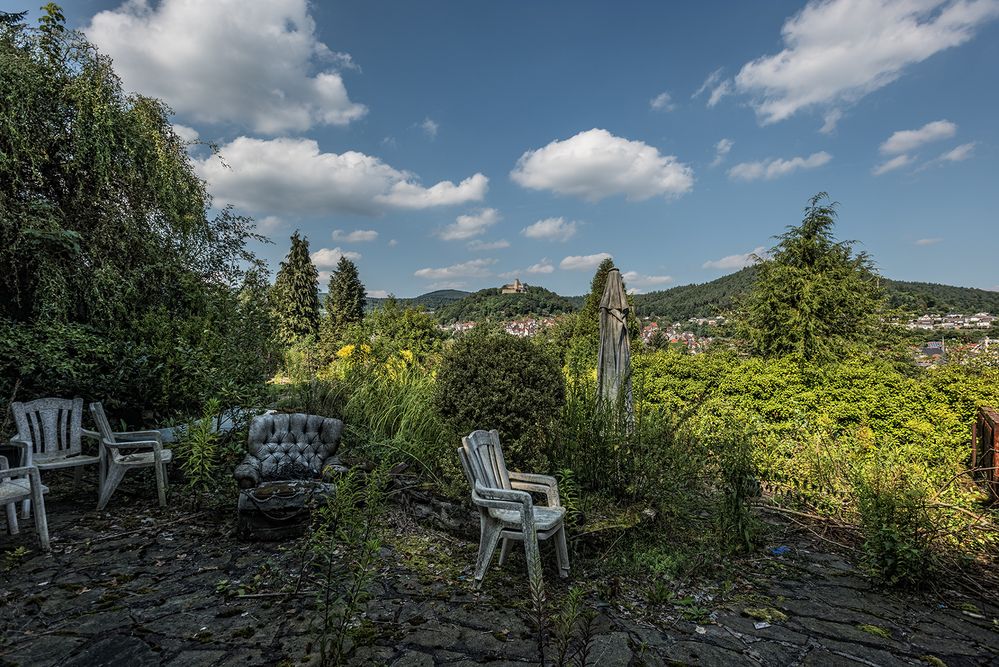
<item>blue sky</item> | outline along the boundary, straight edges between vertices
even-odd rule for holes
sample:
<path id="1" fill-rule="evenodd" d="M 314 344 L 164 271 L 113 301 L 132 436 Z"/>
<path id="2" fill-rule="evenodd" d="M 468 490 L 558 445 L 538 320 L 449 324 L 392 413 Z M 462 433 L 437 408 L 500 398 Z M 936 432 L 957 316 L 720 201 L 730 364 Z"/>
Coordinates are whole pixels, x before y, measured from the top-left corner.
<path id="1" fill-rule="evenodd" d="M 196 147 L 191 150 L 217 201 L 256 218 L 275 244 L 258 249 L 274 268 L 287 249 L 287 237 L 297 228 L 308 236 L 319 268 L 327 271 L 341 253 L 351 253 L 371 294 L 411 296 L 439 287 L 474 289 L 501 284 L 514 276 L 565 294 L 583 294 L 602 253 L 611 254 L 632 287 L 645 291 L 712 279 L 743 266 L 746 254 L 772 244 L 772 236 L 798 221 L 807 198 L 824 189 L 840 202 L 839 237 L 859 239 L 887 277 L 999 289 L 996 251 L 999 95 L 999 0 L 639 3 L 573 2 L 313 2 L 286 0 L 103 2 L 65 2 L 67 20 L 113 57 L 127 89 L 163 98 L 175 109 L 178 132 L 219 143 L 230 170 Z"/>

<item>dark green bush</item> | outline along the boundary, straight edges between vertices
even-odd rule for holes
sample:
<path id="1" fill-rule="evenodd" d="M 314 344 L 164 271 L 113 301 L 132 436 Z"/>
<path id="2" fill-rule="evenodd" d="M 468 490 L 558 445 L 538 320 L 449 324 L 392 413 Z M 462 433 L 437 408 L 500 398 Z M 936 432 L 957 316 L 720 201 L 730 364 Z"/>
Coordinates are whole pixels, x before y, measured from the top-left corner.
<path id="1" fill-rule="evenodd" d="M 498 429 L 509 464 L 514 467 L 525 466 L 547 468 L 547 457 L 542 447 L 565 399 L 565 380 L 557 361 L 529 341 L 504 334 L 491 333 L 472 335 L 459 339 L 445 355 L 438 373 L 434 404 L 443 419 L 458 433 L 465 434 L 477 429 Z"/>

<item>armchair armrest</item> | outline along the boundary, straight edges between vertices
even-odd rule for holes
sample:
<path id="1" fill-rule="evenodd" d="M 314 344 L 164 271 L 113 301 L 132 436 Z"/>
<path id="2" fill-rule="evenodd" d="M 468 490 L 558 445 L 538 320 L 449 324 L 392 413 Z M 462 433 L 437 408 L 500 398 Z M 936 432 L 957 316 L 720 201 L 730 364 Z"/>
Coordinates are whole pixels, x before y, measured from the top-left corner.
<path id="1" fill-rule="evenodd" d="M 262 464 L 260 460 L 254 456 L 249 455 L 234 469 L 234 476 L 240 488 L 247 489 L 256 487 L 260 484 L 262 475 Z"/>
<path id="2" fill-rule="evenodd" d="M 533 500 L 530 494 L 524 491 L 491 488 L 482 486 L 480 482 L 476 481 L 474 487 L 472 495 L 473 502 L 479 506 L 500 509 L 519 511 L 522 531 L 525 535 L 531 534 L 535 531 L 533 504 Z"/>
<path id="3" fill-rule="evenodd" d="M 31 465 L 11 468 L 8 463 L 6 457 L 0 456 L 0 482 L 8 479 L 28 477 L 33 494 L 37 488 L 39 493 L 44 492 L 44 489 L 41 484 L 40 475 L 37 467 Z"/>
<path id="4" fill-rule="evenodd" d="M 557 482 L 555 478 L 551 476 L 539 474 L 526 473 L 514 471 L 509 471 L 508 475 L 511 480 L 515 479 L 521 481 L 548 485 L 553 487 L 557 487 Z"/>
<path id="5" fill-rule="evenodd" d="M 37 468 L 34 466 L 23 466 L 11 468 L 9 467 L 0 466 L 0 479 L 31 476 L 33 473 L 37 474 Z"/>
<path id="6" fill-rule="evenodd" d="M 515 472 L 508 472 L 509 479 L 511 480 L 511 486 L 515 489 L 543 493 L 546 495 L 548 507 L 560 507 L 560 501 L 558 492 L 557 481 L 553 477 L 545 475 Z"/>
<path id="7" fill-rule="evenodd" d="M 100 441 L 102 437 L 99 432 L 86 429 L 81 429 L 81 434 L 86 437 Z"/>
<path id="8" fill-rule="evenodd" d="M 20 456 L 20 464 L 28 466 L 32 465 L 32 457 L 33 449 L 29 441 L 19 438 L 12 438 L 8 441 L 11 446 L 22 450 L 22 454 Z"/>
<path id="9" fill-rule="evenodd" d="M 102 439 L 102 444 L 107 447 L 113 449 L 147 449 L 162 450 L 162 443 L 156 440 L 140 440 L 117 442 L 106 439 Z"/>
<path id="10" fill-rule="evenodd" d="M 143 441 L 154 440 L 162 444 L 162 435 L 161 431 L 151 430 L 145 431 L 113 432 L 113 436 L 118 440 L 126 441 L 133 440 L 141 440 Z"/>
<path id="11" fill-rule="evenodd" d="M 473 501 L 476 505 L 500 509 L 531 510 L 533 506 L 533 500 L 528 492 L 523 491 L 492 488 L 484 486 L 476 480 L 472 495 Z"/>

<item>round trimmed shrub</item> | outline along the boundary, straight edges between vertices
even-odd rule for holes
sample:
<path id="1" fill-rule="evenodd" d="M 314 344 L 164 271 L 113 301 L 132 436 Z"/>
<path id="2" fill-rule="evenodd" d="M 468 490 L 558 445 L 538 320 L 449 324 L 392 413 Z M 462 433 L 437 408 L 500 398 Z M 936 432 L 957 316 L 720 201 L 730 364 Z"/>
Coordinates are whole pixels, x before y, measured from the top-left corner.
<path id="1" fill-rule="evenodd" d="M 460 434 L 465 435 L 477 429 L 498 429 L 507 463 L 512 467 L 547 467 L 542 443 L 550 440 L 551 425 L 558 416 L 565 399 L 565 380 L 558 361 L 528 340 L 504 334 L 473 334 L 459 339 L 446 353 L 438 372 L 434 403 L 444 421 Z"/>

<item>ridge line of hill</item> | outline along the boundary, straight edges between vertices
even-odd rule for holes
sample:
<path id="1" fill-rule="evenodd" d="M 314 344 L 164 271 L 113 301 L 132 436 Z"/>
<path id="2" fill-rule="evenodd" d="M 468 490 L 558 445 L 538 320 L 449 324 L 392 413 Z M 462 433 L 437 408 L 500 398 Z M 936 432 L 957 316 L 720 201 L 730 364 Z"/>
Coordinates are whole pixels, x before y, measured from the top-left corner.
<path id="1" fill-rule="evenodd" d="M 507 318 L 531 315 L 546 316 L 569 312 L 580 308 L 585 296 L 562 296 L 540 286 L 528 286 L 528 292 L 521 294 L 501 294 L 499 288 L 488 288 L 474 292 L 452 289 L 432 291 L 415 297 L 397 299 L 401 305 L 420 306 L 433 311 L 445 322 L 488 318 Z M 665 290 L 633 295 L 633 302 L 640 315 L 667 318 L 673 321 L 684 321 L 692 317 L 708 317 L 717 315 L 731 308 L 737 297 L 749 291 L 755 276 L 755 267 L 751 266 L 708 282 L 677 286 Z M 990 312 L 999 314 L 999 292 L 919 281 L 903 281 L 881 278 L 891 306 L 913 314 L 932 314 Z M 386 299 L 368 297 L 369 308 L 379 307 Z"/>

